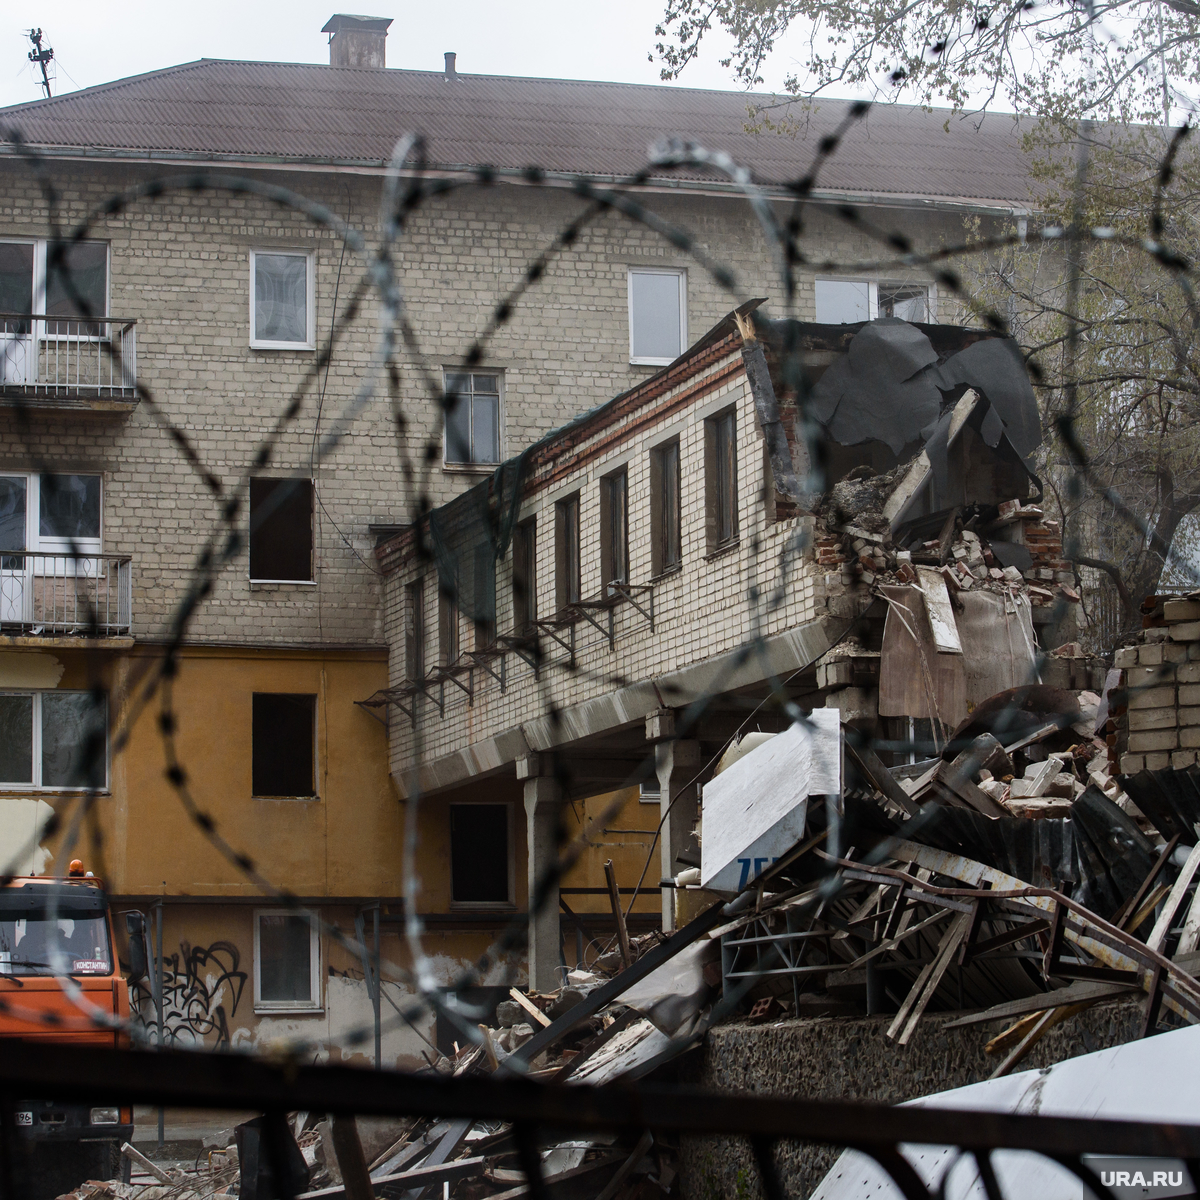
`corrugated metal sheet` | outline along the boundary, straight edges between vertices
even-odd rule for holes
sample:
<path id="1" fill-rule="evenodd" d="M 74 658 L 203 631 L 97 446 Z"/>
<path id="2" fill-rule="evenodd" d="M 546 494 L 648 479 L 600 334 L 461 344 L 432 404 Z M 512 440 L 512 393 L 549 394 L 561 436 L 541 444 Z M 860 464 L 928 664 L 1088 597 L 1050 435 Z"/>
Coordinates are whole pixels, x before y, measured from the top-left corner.
<path id="1" fill-rule="evenodd" d="M 387 161 L 398 137 L 413 130 L 427 135 L 431 164 L 444 167 L 481 164 L 518 169 L 534 164 L 550 170 L 620 176 L 642 167 L 651 142 L 678 134 L 729 152 L 765 183 L 782 183 L 807 174 L 821 138 L 832 132 L 847 114 L 848 102 L 823 99 L 812 113 L 796 112 L 803 124 L 796 137 L 746 132 L 751 94 L 597 82 L 463 75 L 449 81 L 442 73 L 338 68 L 315 65 L 204 60 L 54 98 L 0 110 L 0 117 L 35 145 L 59 149 L 375 164 Z M 1030 201 L 1029 171 L 1014 118 L 1002 115 L 966 118 L 909 106 L 882 104 L 854 126 L 820 174 L 821 188 L 838 191 L 1024 204 Z"/>

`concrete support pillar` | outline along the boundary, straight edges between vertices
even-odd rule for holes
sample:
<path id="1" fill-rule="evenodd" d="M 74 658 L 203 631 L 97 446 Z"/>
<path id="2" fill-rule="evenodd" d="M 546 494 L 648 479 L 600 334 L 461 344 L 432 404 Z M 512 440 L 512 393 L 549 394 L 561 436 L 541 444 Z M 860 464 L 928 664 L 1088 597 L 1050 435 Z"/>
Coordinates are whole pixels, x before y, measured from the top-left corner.
<path id="1" fill-rule="evenodd" d="M 527 835 L 529 912 L 528 957 L 529 987 L 535 990 L 549 991 L 559 987 L 560 943 L 559 893 L 556 882 L 539 910 L 535 912 L 535 898 L 538 886 L 547 868 L 555 862 L 558 852 L 557 836 L 562 800 L 561 786 L 556 779 L 546 776 L 525 778 L 524 789 Z"/>
<path id="2" fill-rule="evenodd" d="M 698 787 L 695 779 L 700 769 L 700 743 L 688 740 L 670 740 L 657 743 L 655 747 L 657 773 L 660 787 L 660 818 L 662 825 L 660 840 L 661 877 L 675 876 L 682 868 L 676 861 L 681 852 L 697 853 L 697 843 L 692 835 L 699 814 Z M 664 932 L 675 931 L 674 889 L 662 888 L 662 923 Z"/>

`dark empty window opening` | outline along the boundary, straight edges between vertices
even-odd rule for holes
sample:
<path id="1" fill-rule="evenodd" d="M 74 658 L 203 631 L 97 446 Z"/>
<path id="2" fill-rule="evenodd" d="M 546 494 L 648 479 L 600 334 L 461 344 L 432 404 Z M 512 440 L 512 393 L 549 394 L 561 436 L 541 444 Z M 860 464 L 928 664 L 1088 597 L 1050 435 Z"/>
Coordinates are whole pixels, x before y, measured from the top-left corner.
<path id="1" fill-rule="evenodd" d="M 455 665 L 460 653 L 459 626 L 459 610 L 455 598 L 444 591 L 439 591 L 439 658 L 441 667 L 450 667 Z"/>
<path id="2" fill-rule="evenodd" d="M 536 578 L 536 519 L 531 519 L 518 525 L 515 531 L 513 542 L 513 557 L 512 592 L 514 633 L 519 636 L 532 632 L 537 615 Z"/>
<path id="3" fill-rule="evenodd" d="M 452 902 L 468 904 L 507 904 L 511 903 L 509 860 L 509 807 L 505 804 L 453 804 L 449 806 L 451 831 Z"/>
<path id="4" fill-rule="evenodd" d="M 580 497 L 577 493 L 555 504 L 556 522 L 556 606 L 560 612 L 572 604 L 578 603 L 581 599 L 580 522 Z"/>
<path id="5" fill-rule="evenodd" d="M 601 479 L 601 547 L 602 581 L 606 587 L 612 582 L 628 582 L 629 576 L 628 513 L 628 471 L 623 468 Z"/>
<path id="6" fill-rule="evenodd" d="M 706 477 L 708 546 L 711 553 L 734 542 L 738 537 L 736 446 L 735 412 L 731 409 L 714 417 L 706 422 Z"/>
<path id="7" fill-rule="evenodd" d="M 252 717 L 252 790 L 256 798 L 316 796 L 314 767 L 316 694 L 254 693 Z"/>
<path id="8" fill-rule="evenodd" d="M 416 682 L 422 680 L 425 674 L 425 648 L 426 638 L 424 600 L 424 580 L 417 580 L 407 586 L 407 616 L 405 649 L 406 655 L 405 661 L 406 677 L 409 682 Z"/>
<path id="9" fill-rule="evenodd" d="M 311 481 L 303 479 L 252 479 L 250 485 L 250 579 L 256 581 L 313 582 L 313 494 Z"/>
<path id="10" fill-rule="evenodd" d="M 676 439 L 652 450 L 651 458 L 651 495 L 652 575 L 657 576 L 678 568 L 682 562 L 681 542 L 680 443 Z"/>

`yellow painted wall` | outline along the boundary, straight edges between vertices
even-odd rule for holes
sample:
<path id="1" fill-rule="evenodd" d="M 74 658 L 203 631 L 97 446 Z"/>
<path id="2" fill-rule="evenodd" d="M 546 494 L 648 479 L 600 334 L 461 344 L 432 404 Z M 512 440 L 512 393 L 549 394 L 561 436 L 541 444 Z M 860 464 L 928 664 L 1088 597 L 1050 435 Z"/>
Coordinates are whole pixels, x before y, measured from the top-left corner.
<path id="1" fill-rule="evenodd" d="M 248 855 L 265 878 L 300 895 L 399 895 L 402 809 L 387 775 L 385 730 L 355 703 L 386 683 L 386 656 L 381 653 L 305 654 L 298 652 L 185 649 L 172 689 L 178 759 L 197 807 L 214 818 L 216 830 L 236 852 Z M 115 798 L 114 831 L 125 848 L 112 887 L 124 894 L 249 895 L 258 890 L 193 823 L 165 776 L 166 762 L 157 701 L 138 715 L 124 757 L 122 786 Z M 310 800 L 257 800 L 252 797 L 252 696 L 255 691 L 317 694 L 317 798 Z"/>

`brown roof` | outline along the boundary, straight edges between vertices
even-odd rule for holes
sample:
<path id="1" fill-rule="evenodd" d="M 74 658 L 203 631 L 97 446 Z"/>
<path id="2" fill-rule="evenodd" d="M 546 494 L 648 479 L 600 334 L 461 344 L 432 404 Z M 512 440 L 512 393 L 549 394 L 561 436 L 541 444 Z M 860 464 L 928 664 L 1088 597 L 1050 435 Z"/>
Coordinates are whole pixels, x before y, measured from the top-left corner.
<path id="1" fill-rule="evenodd" d="M 506 171 L 537 165 L 549 170 L 618 178 L 643 166 L 650 143 L 675 134 L 727 152 L 763 183 L 782 183 L 802 177 L 811 168 L 820 139 L 834 130 L 849 112 L 849 101 L 822 100 L 797 136 L 746 132 L 748 94 L 671 87 L 459 74 L 451 81 L 442 73 L 215 60 L 203 60 L 0 111 L 0 125 L 17 128 L 29 142 L 52 152 L 142 158 L 378 166 L 386 162 L 398 137 L 413 130 L 426 134 L 431 164 L 448 169 L 488 163 Z M 1028 165 L 1013 116 L 964 117 L 885 103 L 857 122 L 819 174 L 823 193 L 1022 205 L 1029 203 Z"/>

